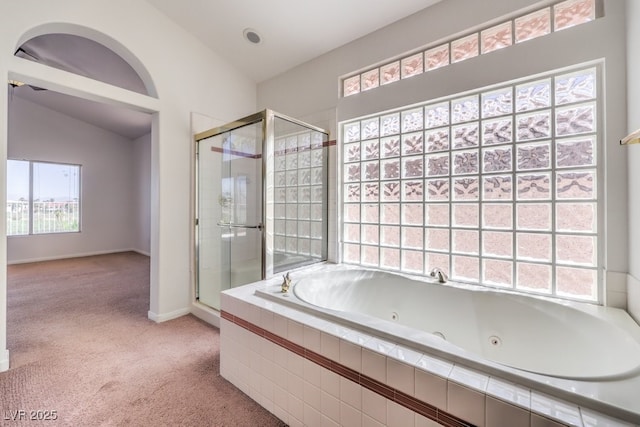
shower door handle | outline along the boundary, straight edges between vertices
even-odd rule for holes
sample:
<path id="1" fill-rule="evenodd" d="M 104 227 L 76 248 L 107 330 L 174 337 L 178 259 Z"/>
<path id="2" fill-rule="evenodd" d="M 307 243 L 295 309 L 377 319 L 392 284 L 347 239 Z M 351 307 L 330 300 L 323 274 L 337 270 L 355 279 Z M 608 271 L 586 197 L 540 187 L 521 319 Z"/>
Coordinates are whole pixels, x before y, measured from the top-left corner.
<path id="1" fill-rule="evenodd" d="M 254 225 L 241 224 L 225 223 L 220 221 L 216 224 L 221 227 L 238 228 L 256 229 L 261 230 L 263 229 L 263 224 L 261 223 Z"/>

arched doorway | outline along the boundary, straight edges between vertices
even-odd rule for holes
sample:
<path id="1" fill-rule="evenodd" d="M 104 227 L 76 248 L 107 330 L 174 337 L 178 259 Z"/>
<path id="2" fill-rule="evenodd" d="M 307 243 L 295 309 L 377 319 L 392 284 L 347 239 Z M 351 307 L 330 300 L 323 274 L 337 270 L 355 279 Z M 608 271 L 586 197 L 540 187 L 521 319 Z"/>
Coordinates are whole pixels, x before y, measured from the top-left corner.
<path id="1" fill-rule="evenodd" d="M 82 26 L 59 24 L 51 24 L 37 27 L 25 33 L 15 48 L 15 56 L 22 59 L 18 61 L 10 61 L 8 80 L 15 80 L 15 87 L 10 88 L 8 109 L 13 95 L 49 108 L 63 109 L 65 115 L 84 114 L 77 119 L 90 123 L 94 119 L 101 120 L 101 125 L 113 129 L 119 127 L 123 133 L 132 133 L 129 138 L 136 138 L 135 133 L 147 128 L 151 146 L 157 146 L 158 136 L 153 123 L 157 121 L 158 107 L 156 88 L 146 68 L 126 47 L 104 34 Z M 126 75 L 126 81 L 135 82 L 132 87 L 117 79 L 105 80 L 104 76 Z M 157 295 L 157 284 L 151 283 L 151 296 Z M 69 78 L 67 73 L 79 74 L 79 79 Z M 79 51 L 92 52 L 92 55 L 79 55 Z M 157 221 L 150 219 L 147 223 L 148 228 Z M 154 231 L 147 229 L 147 239 Z M 157 215 L 150 208 L 148 215 Z M 107 71 L 102 76 L 96 70 Z M 153 255 L 150 247 L 148 255 Z M 149 162 L 154 156 L 149 155 Z M 55 70 L 63 70 L 62 74 Z M 24 95 L 16 92 L 23 91 Z"/>

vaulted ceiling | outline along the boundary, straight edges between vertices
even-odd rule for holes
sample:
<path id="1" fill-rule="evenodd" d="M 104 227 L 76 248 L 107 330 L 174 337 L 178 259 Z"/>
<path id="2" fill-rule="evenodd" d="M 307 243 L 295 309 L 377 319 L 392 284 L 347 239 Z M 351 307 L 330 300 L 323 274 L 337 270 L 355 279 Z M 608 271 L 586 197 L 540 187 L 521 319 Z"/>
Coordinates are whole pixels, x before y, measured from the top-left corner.
<path id="1" fill-rule="evenodd" d="M 304 0 L 191 0 L 187 3 L 173 0 L 146 0 L 205 44 L 258 83 L 273 77 L 285 71 L 363 36 L 434 4 L 441 0 L 324 0 L 320 1 Z M 261 42 L 256 44 L 249 43 L 243 35 L 245 29 L 251 29 L 260 36 Z"/>
<path id="2" fill-rule="evenodd" d="M 101 44 L 85 38 L 63 34 L 50 34 L 36 37 L 23 44 L 16 52 L 16 56 L 124 88 L 138 93 L 147 94 L 146 89 L 141 79 L 131 66 L 115 53 Z M 10 88 L 11 96 L 16 96 L 65 114 L 93 125 L 113 132 L 130 139 L 135 139 L 150 132 L 151 115 L 119 107 L 110 106 L 31 86 L 25 86 Z"/>

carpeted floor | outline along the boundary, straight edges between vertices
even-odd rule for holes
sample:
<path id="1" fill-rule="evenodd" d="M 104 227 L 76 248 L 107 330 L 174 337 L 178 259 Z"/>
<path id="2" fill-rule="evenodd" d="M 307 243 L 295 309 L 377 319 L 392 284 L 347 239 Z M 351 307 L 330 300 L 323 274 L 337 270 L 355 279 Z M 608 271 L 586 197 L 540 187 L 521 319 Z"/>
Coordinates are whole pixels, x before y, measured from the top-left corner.
<path id="1" fill-rule="evenodd" d="M 219 330 L 190 315 L 159 324 L 146 319 L 149 306 L 149 258 L 142 255 L 129 252 L 73 259 L 8 266 L 8 342 L 11 370 L 0 374 L 0 426 L 15 426 L 284 426 L 281 422 L 219 375 Z M 56 420 L 34 421 L 30 418 L 47 418 Z"/>

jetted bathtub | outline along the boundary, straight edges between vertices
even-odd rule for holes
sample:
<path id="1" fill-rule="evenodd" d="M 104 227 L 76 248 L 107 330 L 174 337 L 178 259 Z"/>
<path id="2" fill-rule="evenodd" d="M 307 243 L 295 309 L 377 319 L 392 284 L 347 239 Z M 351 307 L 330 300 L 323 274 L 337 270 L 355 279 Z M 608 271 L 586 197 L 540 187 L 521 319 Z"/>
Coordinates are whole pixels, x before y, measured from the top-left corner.
<path id="1" fill-rule="evenodd" d="M 482 358 L 510 367 L 534 373 L 561 378 L 585 380 L 605 380 L 637 375 L 640 371 L 640 334 L 629 333 L 639 326 L 622 310 L 583 304 L 564 303 L 505 292 L 469 289 L 414 279 L 390 273 L 360 269 L 322 271 L 293 280 L 293 296 L 285 298 L 273 292 L 280 300 L 299 304 L 306 310 L 317 308 L 321 316 L 335 317 L 346 323 L 355 323 L 388 336 L 394 328 L 389 328 L 389 321 L 402 327 L 401 340 L 420 342 L 438 352 L 450 344 Z"/>

